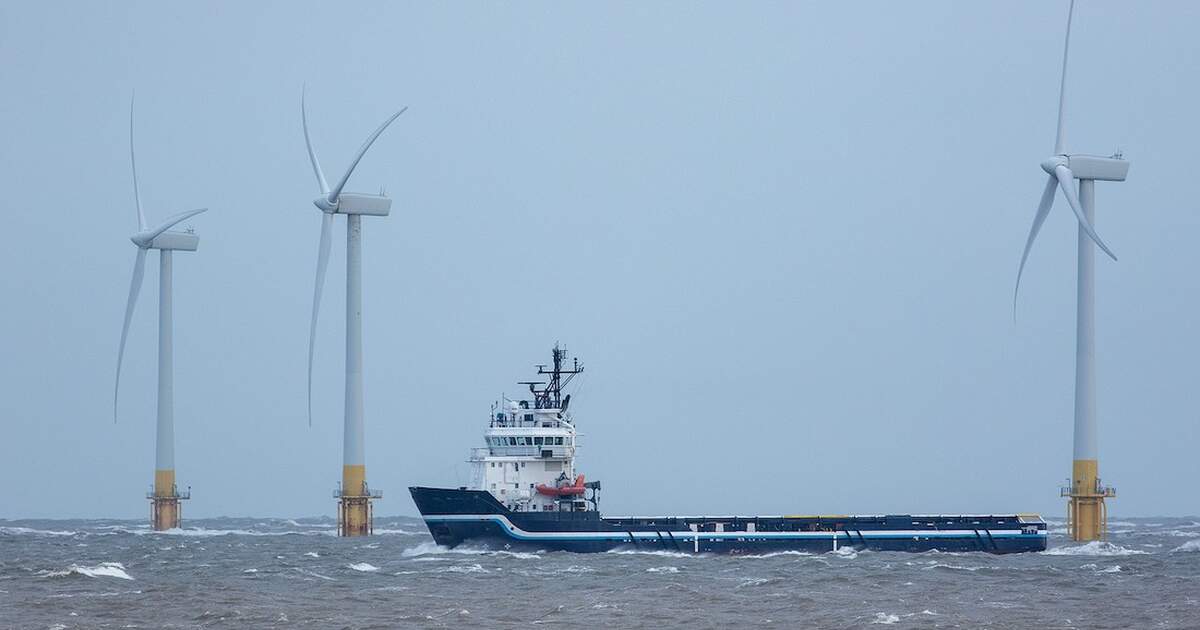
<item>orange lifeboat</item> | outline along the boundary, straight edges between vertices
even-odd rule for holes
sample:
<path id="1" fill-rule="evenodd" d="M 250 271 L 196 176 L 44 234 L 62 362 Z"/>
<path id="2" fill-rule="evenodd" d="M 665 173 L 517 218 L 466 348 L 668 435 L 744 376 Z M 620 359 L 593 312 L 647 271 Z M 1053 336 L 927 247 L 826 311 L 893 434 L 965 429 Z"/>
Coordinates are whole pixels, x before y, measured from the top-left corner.
<path id="1" fill-rule="evenodd" d="M 583 495 L 585 490 L 585 475 L 579 474 L 575 479 L 573 485 L 565 485 L 557 487 L 543 484 L 538 484 L 536 487 L 537 493 L 549 496 L 568 496 Z"/>

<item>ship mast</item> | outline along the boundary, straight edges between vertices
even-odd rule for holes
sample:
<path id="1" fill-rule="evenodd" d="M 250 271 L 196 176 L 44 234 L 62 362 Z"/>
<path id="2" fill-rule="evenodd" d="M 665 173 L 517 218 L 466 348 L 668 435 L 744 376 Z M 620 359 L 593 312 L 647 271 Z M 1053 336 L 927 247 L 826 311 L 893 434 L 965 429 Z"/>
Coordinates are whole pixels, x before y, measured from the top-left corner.
<path id="1" fill-rule="evenodd" d="M 563 363 L 567 355 L 567 349 L 559 347 L 557 343 L 552 351 L 553 367 L 549 370 L 545 364 L 537 365 L 539 375 L 549 375 L 549 382 L 541 389 L 536 388 L 543 383 L 526 382 L 535 398 L 535 407 L 541 409 L 557 409 L 564 410 L 570 399 L 570 395 L 563 397 L 562 391 L 576 375 L 582 373 L 584 369 L 575 358 L 571 367 L 564 368 Z"/>

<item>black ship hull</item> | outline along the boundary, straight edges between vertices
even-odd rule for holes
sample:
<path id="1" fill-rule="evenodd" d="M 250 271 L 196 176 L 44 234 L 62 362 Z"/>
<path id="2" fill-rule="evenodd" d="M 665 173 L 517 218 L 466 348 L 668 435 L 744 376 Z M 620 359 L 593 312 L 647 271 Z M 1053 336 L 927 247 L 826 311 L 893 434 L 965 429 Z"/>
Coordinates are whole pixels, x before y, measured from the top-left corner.
<path id="1" fill-rule="evenodd" d="M 548 551 L 601 552 L 620 548 L 670 551 L 685 553 L 767 553 L 780 551 L 829 552 L 843 549 L 920 552 L 928 551 L 1010 553 L 1040 551 L 1047 549 L 1046 522 L 1034 515 L 949 515 L 646 517 L 603 518 L 597 511 L 566 511 L 526 512 L 509 510 L 486 491 L 410 487 L 412 496 L 437 544 L 452 547 L 467 543 L 495 549 L 523 548 Z"/>

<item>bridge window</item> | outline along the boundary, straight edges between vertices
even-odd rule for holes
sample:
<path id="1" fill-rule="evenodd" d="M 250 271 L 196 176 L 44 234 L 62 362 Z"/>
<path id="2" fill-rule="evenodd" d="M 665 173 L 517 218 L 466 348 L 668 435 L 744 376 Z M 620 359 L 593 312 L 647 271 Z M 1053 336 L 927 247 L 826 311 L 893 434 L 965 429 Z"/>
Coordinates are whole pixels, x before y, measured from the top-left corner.
<path id="1" fill-rule="evenodd" d="M 543 438 L 541 437 L 535 437 L 534 440 L 534 444 L 535 446 L 539 446 L 543 445 Z"/>
<path id="2" fill-rule="evenodd" d="M 555 440 L 555 445 L 563 445 L 563 437 L 556 437 Z"/>
<path id="3" fill-rule="evenodd" d="M 529 422 L 533 422 L 534 418 L 533 414 L 524 414 L 524 421 Z"/>
<path id="4" fill-rule="evenodd" d="M 511 447 L 516 445 L 516 438 L 512 437 L 508 437 L 508 443 Z"/>

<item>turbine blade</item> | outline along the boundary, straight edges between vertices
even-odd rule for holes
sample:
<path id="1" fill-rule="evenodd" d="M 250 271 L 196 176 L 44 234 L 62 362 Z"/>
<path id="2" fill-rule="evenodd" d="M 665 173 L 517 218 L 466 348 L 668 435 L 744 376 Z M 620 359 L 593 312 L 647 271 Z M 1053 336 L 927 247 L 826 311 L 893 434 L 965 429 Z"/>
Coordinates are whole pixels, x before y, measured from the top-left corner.
<path id="1" fill-rule="evenodd" d="M 305 90 L 302 89 L 302 119 L 303 127 L 307 149 L 313 169 L 318 181 L 322 194 L 328 194 L 330 190 L 310 139 L 307 121 L 305 98 Z"/>
<path id="2" fill-rule="evenodd" d="M 310 327 L 310 334 L 308 360 L 308 410 L 309 426 L 312 427 L 311 395 L 312 391 L 312 375 L 316 333 L 320 305 L 330 250 L 332 226 L 334 215 L 330 213 L 322 212 L 322 222 L 317 263 L 313 303 Z"/>
<path id="3" fill-rule="evenodd" d="M 137 175 L 136 166 L 136 161 L 134 147 L 134 96 L 131 96 L 130 117 L 130 153 L 136 206 L 139 231 L 146 229 L 146 221 L 140 199 L 140 192 Z"/>
<path id="4" fill-rule="evenodd" d="M 1051 175 L 1047 180 L 1039 205 L 1034 218 L 1020 262 L 1014 290 L 1013 305 L 1014 322 L 1016 318 L 1017 298 L 1021 279 L 1026 262 L 1032 246 L 1052 206 L 1057 186 L 1056 178 Z"/>
<path id="5" fill-rule="evenodd" d="M 151 230 L 147 230 L 136 235 L 136 242 L 142 246 L 148 246 L 151 241 L 155 238 L 175 225 L 193 216 L 207 211 L 207 208 L 201 208 L 178 213 L 166 219 L 163 223 Z"/>
<path id="6" fill-rule="evenodd" d="M 117 407 L 121 369 L 126 342 L 132 316 L 140 290 L 144 274 L 146 249 L 138 247 L 135 262 L 120 341 L 114 390 L 114 424 L 117 420 Z"/>
<path id="7" fill-rule="evenodd" d="M 1057 128 L 1054 155 L 1063 155 L 1065 142 L 1064 125 L 1065 85 L 1071 26 L 1074 4 L 1074 0 L 1071 0 L 1068 15 L 1066 34 L 1064 44 L 1064 49 L 1060 82 L 1060 95 L 1058 111 Z"/>
<path id="8" fill-rule="evenodd" d="M 366 152 L 373 143 L 391 123 L 409 108 L 406 106 L 399 110 L 381 124 L 366 140 L 361 147 L 345 173 L 334 189 L 328 194 L 328 201 L 334 204 L 344 188 L 355 168 Z"/>
<path id="9" fill-rule="evenodd" d="M 1100 238 L 1083 212 L 1076 192 L 1073 185 L 1073 174 L 1067 166 L 1059 165 L 1055 170 L 1055 175 L 1067 199 L 1079 222 L 1080 226 L 1095 243 L 1109 256 L 1116 262 L 1117 258 Z"/>

